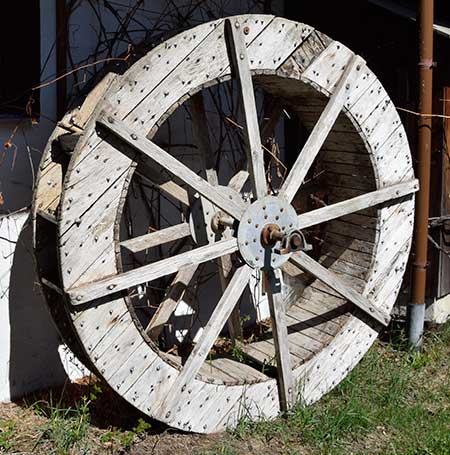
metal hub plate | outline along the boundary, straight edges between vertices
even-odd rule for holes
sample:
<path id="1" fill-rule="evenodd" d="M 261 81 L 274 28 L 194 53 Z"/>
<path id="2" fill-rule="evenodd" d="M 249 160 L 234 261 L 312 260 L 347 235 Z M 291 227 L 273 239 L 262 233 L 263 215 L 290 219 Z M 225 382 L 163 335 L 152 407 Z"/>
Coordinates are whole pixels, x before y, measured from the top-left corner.
<path id="1" fill-rule="evenodd" d="M 295 209 L 287 202 L 281 198 L 273 196 L 267 196 L 253 203 L 244 213 L 241 219 L 238 229 L 238 245 L 240 253 L 247 264 L 253 268 L 257 269 L 280 268 L 289 258 L 291 254 L 279 254 L 275 251 L 281 248 L 281 241 L 276 242 L 274 246 L 264 247 L 261 241 L 261 237 L 262 231 L 267 224 L 276 224 L 284 234 L 288 234 L 293 230 L 297 229 L 297 215 Z"/>

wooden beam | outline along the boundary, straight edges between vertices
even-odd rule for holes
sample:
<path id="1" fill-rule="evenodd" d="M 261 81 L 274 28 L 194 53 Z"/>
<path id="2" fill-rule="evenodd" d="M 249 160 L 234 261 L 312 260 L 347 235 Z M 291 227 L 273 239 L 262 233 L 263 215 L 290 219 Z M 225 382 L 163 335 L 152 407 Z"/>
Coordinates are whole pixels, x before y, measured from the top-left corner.
<path id="1" fill-rule="evenodd" d="M 303 252 L 296 252 L 289 258 L 289 262 L 301 269 L 309 273 L 320 280 L 352 303 L 357 307 L 380 323 L 384 326 L 388 325 L 390 321 L 390 315 L 383 310 L 377 307 L 366 297 L 354 290 L 348 283 L 344 282 L 334 273 L 326 268 Z"/>
<path id="2" fill-rule="evenodd" d="M 239 22 L 227 19 L 225 22 L 225 32 L 229 47 L 230 63 L 238 83 L 240 96 L 243 108 L 245 123 L 243 131 L 245 136 L 247 156 L 249 165 L 250 176 L 255 197 L 259 199 L 267 195 L 267 185 L 265 176 L 264 159 L 259 128 L 254 90 L 253 86 L 243 28 Z"/>
<path id="3" fill-rule="evenodd" d="M 372 207 L 385 202 L 399 198 L 418 191 L 419 186 L 417 178 L 409 181 L 393 185 L 359 196 L 328 206 L 323 207 L 306 213 L 298 215 L 298 229 L 302 229 L 328 221 L 362 210 Z"/>
<path id="4" fill-rule="evenodd" d="M 204 171 L 208 182 L 214 186 L 218 186 L 219 182 L 212 151 L 212 147 L 209 136 L 207 119 L 202 92 L 199 92 L 191 98 L 191 112 L 192 118 L 193 136 L 203 162 Z M 222 291 L 225 291 L 228 284 L 228 279 L 232 269 L 231 255 L 219 257 L 217 261 L 219 271 L 219 275 Z M 228 322 L 231 340 L 235 342 L 236 338 L 241 337 L 242 333 L 239 308 L 235 307 Z M 206 226 L 211 218 L 212 214 L 218 211 L 211 202 L 202 197 L 202 205 L 205 224 Z M 207 232 L 206 236 L 209 243 L 214 241 Z"/>
<path id="5" fill-rule="evenodd" d="M 248 171 L 244 170 L 239 170 L 229 181 L 228 186 L 234 190 L 238 192 L 241 192 L 244 186 L 248 179 L 249 175 Z"/>
<path id="6" fill-rule="evenodd" d="M 181 393 L 188 384 L 193 380 L 203 364 L 229 316 L 236 305 L 249 281 L 252 270 L 248 265 L 244 265 L 236 270 L 228 286 L 219 301 L 193 350 L 187 360 L 182 370 L 168 394 L 166 399 L 163 405 L 165 410 L 169 411 L 174 403 L 178 400 Z"/>
<path id="7" fill-rule="evenodd" d="M 165 325 L 168 321 L 182 299 L 185 293 L 186 289 L 190 284 L 197 270 L 198 264 L 181 270 L 177 274 L 172 283 L 167 294 L 161 302 L 158 308 L 145 329 L 146 332 L 151 338 L 156 339 L 160 334 Z"/>
<path id="8" fill-rule="evenodd" d="M 136 173 L 140 178 L 144 180 L 152 186 L 159 189 L 167 195 L 178 201 L 188 208 L 190 205 L 189 194 L 186 190 L 172 180 L 162 181 L 161 180 L 160 176 L 155 175 L 156 173 L 154 169 L 150 169 L 147 165 L 144 170 L 145 174 L 138 169 Z"/>
<path id="9" fill-rule="evenodd" d="M 243 201 L 231 199 L 198 175 L 178 160 L 141 134 L 130 128 L 124 123 L 103 112 L 97 117 L 97 122 L 106 128 L 119 138 L 139 152 L 157 163 L 173 175 L 180 179 L 215 205 L 236 219 L 240 218 L 246 207 Z"/>
<path id="10" fill-rule="evenodd" d="M 182 268 L 191 266 L 215 259 L 224 255 L 234 253 L 238 248 L 237 241 L 235 238 L 224 240 L 189 251 L 122 273 L 101 279 L 69 290 L 68 294 L 73 304 L 78 305 L 113 294 L 122 290 L 145 283 L 170 274 L 178 272 Z"/>
<path id="11" fill-rule="evenodd" d="M 272 325 L 272 333 L 274 342 L 277 365 L 278 385 L 278 389 L 280 401 L 280 406 L 282 411 L 288 411 L 295 403 L 294 379 L 292 371 L 292 367 L 291 356 L 289 350 L 288 334 L 285 308 L 280 291 L 276 292 L 276 286 L 275 282 L 276 278 L 273 271 L 266 274 L 267 286 L 267 293 Z"/>
<path id="12" fill-rule="evenodd" d="M 126 240 L 121 242 L 120 245 L 133 253 L 137 253 L 144 250 L 176 240 L 189 236 L 191 232 L 189 224 L 185 222 L 180 224 L 146 234 L 141 236 Z"/>
<path id="13" fill-rule="evenodd" d="M 337 87 L 320 117 L 287 177 L 280 190 L 280 196 L 291 202 L 304 180 L 310 168 L 327 138 L 344 106 L 351 91 L 359 78 L 363 73 L 365 65 L 364 60 L 358 56 L 354 56 L 346 68 L 341 78 Z"/>
<path id="14" fill-rule="evenodd" d="M 204 105 L 204 100 L 202 92 L 200 92 L 191 97 L 191 109 L 193 138 L 201 157 L 204 162 L 204 167 L 207 181 L 212 185 L 215 186 L 219 185 L 217 172 L 215 168 L 214 156 L 213 156 L 211 143 L 208 128 L 208 123 Z"/>

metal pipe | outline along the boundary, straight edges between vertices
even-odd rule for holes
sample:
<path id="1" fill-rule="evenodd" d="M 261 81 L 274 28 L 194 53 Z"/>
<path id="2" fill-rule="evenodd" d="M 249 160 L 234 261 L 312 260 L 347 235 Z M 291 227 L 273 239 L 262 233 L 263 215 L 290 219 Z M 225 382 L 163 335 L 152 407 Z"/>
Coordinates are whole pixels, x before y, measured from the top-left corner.
<path id="1" fill-rule="evenodd" d="M 420 58 L 419 65 L 419 112 L 426 115 L 420 115 L 418 123 L 418 139 L 417 172 L 421 190 L 417 193 L 415 220 L 415 255 L 413 265 L 412 299 L 408 309 L 408 340 L 410 347 L 416 350 L 420 350 L 422 346 L 425 310 L 426 273 L 427 269 L 428 233 L 429 202 L 430 192 L 430 175 L 432 128 L 432 119 L 430 115 L 432 112 L 433 42 L 434 0 L 419 0 L 420 7 L 419 12 L 419 54 Z"/>

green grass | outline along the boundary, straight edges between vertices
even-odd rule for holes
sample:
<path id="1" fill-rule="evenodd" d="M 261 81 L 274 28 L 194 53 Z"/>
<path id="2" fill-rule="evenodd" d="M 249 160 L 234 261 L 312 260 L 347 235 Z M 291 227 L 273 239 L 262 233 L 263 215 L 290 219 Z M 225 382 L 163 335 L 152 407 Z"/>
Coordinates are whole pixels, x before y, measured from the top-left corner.
<path id="1" fill-rule="evenodd" d="M 290 412 L 289 417 L 256 424 L 243 420 L 232 436 L 243 440 L 250 435 L 261 437 L 268 443 L 276 441 L 286 448 L 286 453 L 295 453 L 297 446 L 306 445 L 311 453 L 330 454 L 345 454 L 349 453 L 368 454 L 378 453 L 382 454 L 441 455 L 450 454 L 450 324 L 440 332 L 428 335 L 423 353 L 412 353 L 398 348 L 403 346 L 378 342 L 353 371 L 336 389 L 313 406 L 298 406 Z"/>
<path id="2" fill-rule="evenodd" d="M 89 401 L 85 396 L 75 407 L 61 407 L 61 403 L 54 403 L 51 398 L 49 402 L 45 401 L 35 402 L 32 407 L 37 415 L 41 417 L 45 417 L 45 423 L 40 429 L 40 434 L 35 443 L 34 449 L 39 453 L 39 446 L 45 445 L 51 447 L 47 453 L 57 455 L 65 455 L 72 451 L 81 454 L 87 454 L 91 447 L 87 438 L 90 424 Z"/>
<path id="3" fill-rule="evenodd" d="M 9 450 L 12 446 L 12 442 L 14 434 L 16 423 L 10 420 L 4 422 L 0 422 L 0 452 Z"/>
<path id="4" fill-rule="evenodd" d="M 75 392 L 62 391 L 54 401 L 51 393 L 27 406 L 15 408 L 17 414 L 6 413 L 4 418 L 0 415 L 0 453 L 23 453 L 65 455 L 133 453 L 138 446 L 142 453 L 151 453 L 155 447 L 162 449 L 153 453 L 194 453 L 200 455 L 286 454 L 291 455 L 317 454 L 334 455 L 348 454 L 369 455 L 450 455 L 450 323 L 438 332 L 428 332 L 423 353 L 408 353 L 400 337 L 396 337 L 389 343 L 378 341 L 359 364 L 339 386 L 317 403 L 307 407 L 299 405 L 286 416 L 274 420 L 254 423 L 244 418 L 235 430 L 224 435 L 207 437 L 157 430 L 154 435 L 149 421 L 122 402 L 108 389 L 102 390 L 97 382 Z M 171 449 L 173 440 L 185 448 L 181 451 Z"/>

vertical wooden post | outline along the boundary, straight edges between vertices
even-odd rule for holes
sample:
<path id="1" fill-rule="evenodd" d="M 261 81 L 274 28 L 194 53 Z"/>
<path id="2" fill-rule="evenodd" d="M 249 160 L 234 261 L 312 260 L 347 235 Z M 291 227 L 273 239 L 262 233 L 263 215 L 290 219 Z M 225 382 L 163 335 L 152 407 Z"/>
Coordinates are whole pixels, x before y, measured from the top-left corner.
<path id="1" fill-rule="evenodd" d="M 442 153 L 442 177 L 441 210 L 440 212 L 441 216 L 450 215 L 450 130 L 450 119 L 444 118 L 444 129 Z M 450 258 L 440 251 L 438 291 L 437 298 L 447 295 L 450 291 Z M 450 243 L 450 222 L 444 223 L 441 232 L 440 244 L 443 249 L 448 250 Z M 450 87 L 445 87 L 443 93 L 443 114 L 450 117 Z"/>

